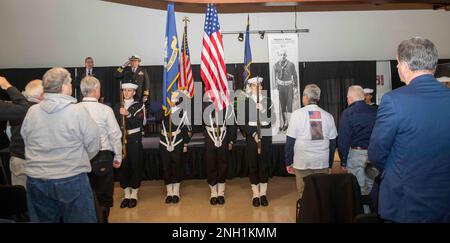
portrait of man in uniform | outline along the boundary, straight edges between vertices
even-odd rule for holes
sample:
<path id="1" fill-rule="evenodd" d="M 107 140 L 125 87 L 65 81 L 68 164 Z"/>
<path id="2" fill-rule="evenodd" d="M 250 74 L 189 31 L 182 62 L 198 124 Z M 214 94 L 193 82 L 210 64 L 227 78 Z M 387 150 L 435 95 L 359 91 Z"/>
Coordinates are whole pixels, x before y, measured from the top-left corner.
<path id="1" fill-rule="evenodd" d="M 272 132 L 274 139 L 281 142 L 285 140 L 285 136 L 291 115 L 297 109 L 301 108 L 300 93 L 299 95 L 300 82 L 298 74 L 298 36 L 295 34 L 271 34 L 268 36 L 269 46 L 269 58 L 271 93 L 270 93 L 273 103 L 277 121 L 274 125 L 273 123 Z"/>

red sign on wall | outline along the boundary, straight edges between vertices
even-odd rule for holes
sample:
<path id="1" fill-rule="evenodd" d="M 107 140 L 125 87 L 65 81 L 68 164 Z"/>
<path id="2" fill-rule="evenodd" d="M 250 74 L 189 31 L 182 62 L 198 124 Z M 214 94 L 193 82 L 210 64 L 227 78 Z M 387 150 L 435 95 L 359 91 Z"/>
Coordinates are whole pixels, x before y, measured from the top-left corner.
<path id="1" fill-rule="evenodd" d="M 377 75 L 376 77 L 376 81 L 377 85 L 384 85 L 384 75 Z"/>

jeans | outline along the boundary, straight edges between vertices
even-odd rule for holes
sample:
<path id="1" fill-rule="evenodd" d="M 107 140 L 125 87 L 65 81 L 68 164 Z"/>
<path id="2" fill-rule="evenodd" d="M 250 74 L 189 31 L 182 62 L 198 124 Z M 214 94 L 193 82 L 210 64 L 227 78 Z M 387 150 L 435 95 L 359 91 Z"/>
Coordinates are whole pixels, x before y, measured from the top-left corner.
<path id="1" fill-rule="evenodd" d="M 27 179 L 27 194 L 28 208 L 31 222 L 66 223 L 95 223 L 97 221 L 92 191 L 86 173 L 82 173 L 78 175 L 61 179 L 40 179 L 29 177 Z"/>
<path id="2" fill-rule="evenodd" d="M 368 151 L 366 150 L 361 150 L 351 149 L 349 152 L 347 162 L 347 167 L 348 171 L 354 175 L 357 179 L 359 186 L 360 186 L 362 195 L 367 195 L 370 191 L 373 185 L 374 180 L 367 175 L 365 171 L 367 164 L 369 163 L 368 158 Z"/>

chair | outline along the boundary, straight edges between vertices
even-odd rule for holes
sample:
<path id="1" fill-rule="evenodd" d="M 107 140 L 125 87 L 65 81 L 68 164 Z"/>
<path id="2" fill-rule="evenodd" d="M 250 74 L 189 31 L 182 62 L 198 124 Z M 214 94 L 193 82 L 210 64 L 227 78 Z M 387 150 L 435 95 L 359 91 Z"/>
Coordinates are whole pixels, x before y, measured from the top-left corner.
<path id="1" fill-rule="evenodd" d="M 355 176 L 351 174 L 313 174 L 304 178 L 304 182 L 305 186 L 302 198 L 297 201 L 297 213 L 296 217 L 298 223 L 347 223 L 354 222 L 355 216 L 363 213 L 363 206 L 361 198 L 361 194 L 359 185 Z"/>

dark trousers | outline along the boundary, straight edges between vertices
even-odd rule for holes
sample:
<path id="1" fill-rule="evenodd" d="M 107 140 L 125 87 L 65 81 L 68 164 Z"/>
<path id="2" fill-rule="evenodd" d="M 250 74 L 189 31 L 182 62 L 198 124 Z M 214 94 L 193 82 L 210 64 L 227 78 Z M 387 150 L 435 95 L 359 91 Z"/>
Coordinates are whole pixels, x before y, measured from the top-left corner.
<path id="1" fill-rule="evenodd" d="M 246 161 L 249 168 L 249 177 L 251 184 L 267 183 L 268 182 L 270 166 L 271 162 L 271 137 L 267 136 L 263 136 L 261 142 L 261 154 L 257 155 L 257 145 L 252 137 L 247 138 Z"/>
<path id="2" fill-rule="evenodd" d="M 210 138 L 206 136 L 205 149 L 205 155 L 204 155 L 206 166 L 207 181 L 209 185 L 213 186 L 219 183 L 225 183 L 228 170 L 228 161 L 227 163 L 229 157 L 228 144 L 222 144 L 222 146 L 218 148 L 214 146 L 214 144 Z"/>
<path id="3" fill-rule="evenodd" d="M 136 189 L 140 187 L 141 182 L 142 178 L 143 166 L 143 149 L 142 144 L 141 137 L 139 134 L 138 138 L 132 137 L 127 138 L 126 151 L 127 149 L 126 159 L 122 161 L 121 167 L 119 169 L 119 178 L 121 187 L 124 188 L 130 187 Z"/>
<path id="4" fill-rule="evenodd" d="M 100 205 L 106 207 L 113 207 L 114 177 L 114 173 L 112 165 L 113 161 L 113 153 L 109 151 L 100 151 L 91 161 L 92 167 L 92 171 L 89 175 L 90 181 L 91 186 Z"/>
<path id="5" fill-rule="evenodd" d="M 292 108 L 293 94 L 294 85 L 288 85 L 284 86 L 280 85 L 278 86 L 279 94 L 279 98 L 283 120 L 286 121 L 285 113 L 287 112 L 291 113 L 292 112 Z"/>
<path id="6" fill-rule="evenodd" d="M 180 183 L 183 179 L 183 160 L 184 156 L 187 156 L 187 153 L 183 153 L 183 144 L 178 144 L 172 152 L 167 151 L 166 147 L 160 144 L 161 157 L 163 168 L 163 177 L 165 185 L 176 183 Z"/>

